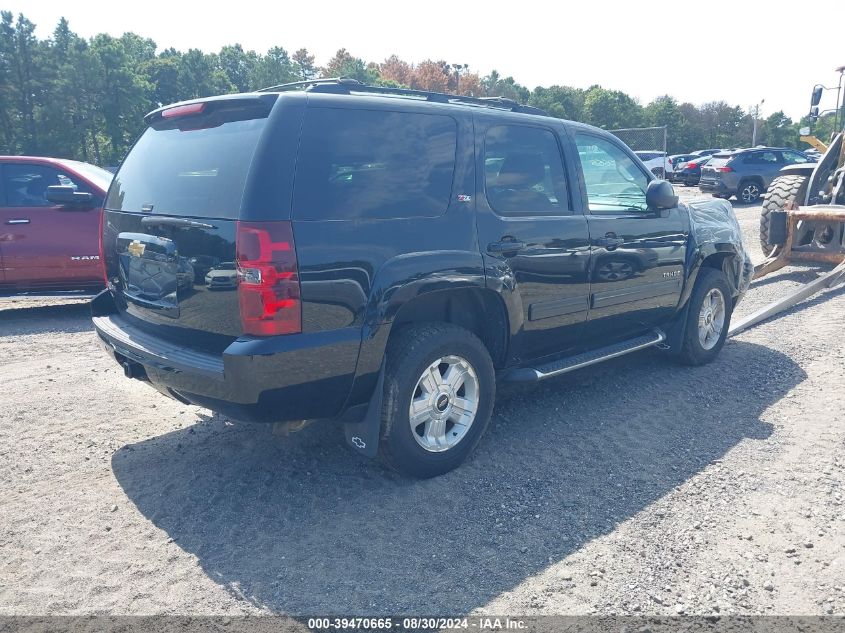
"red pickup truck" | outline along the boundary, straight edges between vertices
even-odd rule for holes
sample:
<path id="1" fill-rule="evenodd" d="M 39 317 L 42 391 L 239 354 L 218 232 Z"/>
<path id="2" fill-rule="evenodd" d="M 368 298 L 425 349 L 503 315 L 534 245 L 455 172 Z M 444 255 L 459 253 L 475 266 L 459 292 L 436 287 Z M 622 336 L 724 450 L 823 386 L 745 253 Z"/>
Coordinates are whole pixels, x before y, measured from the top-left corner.
<path id="1" fill-rule="evenodd" d="M 60 159 L 19 156 L 0 156 L 0 294 L 32 293 L 37 294 L 72 291 L 97 292 L 105 286 L 98 245 L 103 204 L 112 176 L 108 171 L 87 163 Z"/>

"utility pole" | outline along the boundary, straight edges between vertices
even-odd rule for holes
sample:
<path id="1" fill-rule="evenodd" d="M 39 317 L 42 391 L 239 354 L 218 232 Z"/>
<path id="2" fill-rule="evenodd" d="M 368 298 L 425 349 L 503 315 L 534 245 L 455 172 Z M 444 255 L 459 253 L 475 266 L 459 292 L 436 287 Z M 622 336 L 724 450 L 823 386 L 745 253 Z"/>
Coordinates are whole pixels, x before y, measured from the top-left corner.
<path id="1" fill-rule="evenodd" d="M 759 117 L 760 106 L 765 102 L 765 99 L 761 99 L 759 103 L 754 106 L 753 111 L 753 115 L 752 140 L 751 147 L 756 147 L 757 129 L 757 121 Z"/>

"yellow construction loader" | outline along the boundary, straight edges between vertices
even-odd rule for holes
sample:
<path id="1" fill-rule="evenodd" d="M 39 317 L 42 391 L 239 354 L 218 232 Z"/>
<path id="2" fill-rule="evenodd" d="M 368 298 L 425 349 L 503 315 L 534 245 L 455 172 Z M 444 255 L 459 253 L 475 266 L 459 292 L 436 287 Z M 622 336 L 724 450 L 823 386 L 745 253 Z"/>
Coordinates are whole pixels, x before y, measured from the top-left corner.
<path id="1" fill-rule="evenodd" d="M 760 223 L 760 235 L 761 245 L 768 258 L 755 268 L 754 280 L 767 275 L 795 261 L 834 264 L 833 269 L 776 302 L 735 323 L 731 329 L 732 335 L 764 320 L 825 288 L 845 280 L 845 131 L 839 128 L 845 125 L 845 120 L 840 121 L 840 100 L 845 72 L 845 66 L 836 69 L 840 75 L 838 85 L 833 88 L 838 92 L 833 129 L 839 130 L 827 144 L 810 135 L 808 130 L 802 130 L 802 139 L 823 152 L 820 162 L 786 166 L 771 183 L 764 197 Z M 812 93 L 810 119 L 818 118 L 818 105 L 825 87 L 817 84 Z"/>

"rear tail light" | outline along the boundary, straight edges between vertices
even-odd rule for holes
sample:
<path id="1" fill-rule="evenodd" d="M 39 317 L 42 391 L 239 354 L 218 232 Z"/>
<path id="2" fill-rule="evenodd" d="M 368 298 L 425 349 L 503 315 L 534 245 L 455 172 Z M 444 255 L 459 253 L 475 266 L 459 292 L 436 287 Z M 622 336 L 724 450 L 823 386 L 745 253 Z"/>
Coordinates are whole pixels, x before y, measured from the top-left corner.
<path id="1" fill-rule="evenodd" d="M 243 332 L 247 334 L 266 336 L 297 333 L 301 332 L 301 312 L 300 289 L 297 261 L 291 222 L 237 222 L 237 267 L 239 280 L 238 289 L 240 312 Z"/>
<path id="2" fill-rule="evenodd" d="M 727 166 L 723 166 L 721 167 L 717 167 L 715 170 L 719 172 L 726 173 L 734 171 L 731 167 Z"/>
<path id="3" fill-rule="evenodd" d="M 695 169 L 698 165 L 698 164 L 694 162 L 689 162 L 691 163 L 687 163 L 686 167 L 689 169 Z"/>

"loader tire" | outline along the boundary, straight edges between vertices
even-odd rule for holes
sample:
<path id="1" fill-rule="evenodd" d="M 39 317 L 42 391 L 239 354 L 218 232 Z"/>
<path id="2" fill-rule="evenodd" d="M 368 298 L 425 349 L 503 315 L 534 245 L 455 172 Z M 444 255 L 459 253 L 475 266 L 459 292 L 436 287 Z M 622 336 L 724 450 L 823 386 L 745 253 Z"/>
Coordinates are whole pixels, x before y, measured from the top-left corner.
<path id="1" fill-rule="evenodd" d="M 799 204 L 803 202 L 809 179 L 806 175 L 793 175 L 777 176 L 771 183 L 763 198 L 762 210 L 760 220 L 760 242 L 764 255 L 768 255 L 772 251 L 773 245 L 768 242 L 770 212 L 782 210 L 791 202 Z"/>

